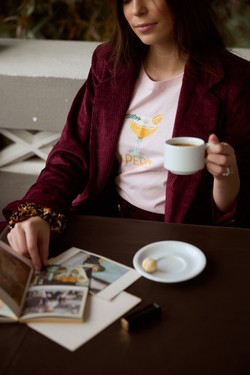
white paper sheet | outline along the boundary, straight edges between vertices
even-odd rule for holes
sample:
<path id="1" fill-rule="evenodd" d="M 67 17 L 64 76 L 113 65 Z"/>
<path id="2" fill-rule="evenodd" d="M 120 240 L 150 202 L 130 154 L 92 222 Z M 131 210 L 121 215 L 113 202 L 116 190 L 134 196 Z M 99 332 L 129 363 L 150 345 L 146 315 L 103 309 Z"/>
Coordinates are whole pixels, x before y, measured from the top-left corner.
<path id="1" fill-rule="evenodd" d="M 109 301 L 104 300 L 95 296 L 89 296 L 87 305 L 86 306 L 85 323 L 68 323 L 64 324 L 58 323 L 29 323 L 28 326 L 67 349 L 73 352 L 96 335 L 139 303 L 141 300 L 140 298 L 123 291 L 113 299 Z"/>

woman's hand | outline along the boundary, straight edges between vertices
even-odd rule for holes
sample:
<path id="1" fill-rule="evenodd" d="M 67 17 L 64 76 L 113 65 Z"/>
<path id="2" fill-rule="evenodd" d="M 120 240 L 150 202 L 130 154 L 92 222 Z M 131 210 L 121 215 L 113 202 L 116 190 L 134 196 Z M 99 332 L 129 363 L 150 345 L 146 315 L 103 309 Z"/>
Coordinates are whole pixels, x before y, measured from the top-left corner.
<path id="1" fill-rule="evenodd" d="M 214 178 L 213 195 L 214 200 L 219 210 L 223 212 L 227 212 L 233 205 L 238 195 L 240 187 L 240 181 L 238 169 L 237 162 L 234 150 L 228 143 L 220 142 L 216 135 L 213 134 L 209 136 L 208 142 L 213 144 L 208 146 L 207 153 L 207 161 L 206 166 L 208 171 L 212 174 Z"/>
<path id="2" fill-rule="evenodd" d="M 23 221 L 15 224 L 14 228 L 9 232 L 7 236 L 10 246 L 21 255 L 30 257 L 33 265 L 36 270 L 40 270 L 42 267 L 47 265 L 48 252 L 49 248 L 50 234 L 50 227 L 48 223 L 43 219 L 38 216 L 35 216 Z"/>

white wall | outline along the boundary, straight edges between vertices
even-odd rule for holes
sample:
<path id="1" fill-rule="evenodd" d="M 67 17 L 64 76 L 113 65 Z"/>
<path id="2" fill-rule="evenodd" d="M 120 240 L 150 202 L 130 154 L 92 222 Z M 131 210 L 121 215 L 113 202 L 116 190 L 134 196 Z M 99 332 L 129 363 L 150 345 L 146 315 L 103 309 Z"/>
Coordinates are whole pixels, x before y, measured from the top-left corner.
<path id="1" fill-rule="evenodd" d="M 83 83 L 87 76 L 93 51 L 96 47 L 98 43 L 90 42 L 85 42 L 11 39 L 0 39 L 0 84 L 2 88 L 0 98 L 0 128 L 39 129 L 61 131 L 74 96 Z"/>

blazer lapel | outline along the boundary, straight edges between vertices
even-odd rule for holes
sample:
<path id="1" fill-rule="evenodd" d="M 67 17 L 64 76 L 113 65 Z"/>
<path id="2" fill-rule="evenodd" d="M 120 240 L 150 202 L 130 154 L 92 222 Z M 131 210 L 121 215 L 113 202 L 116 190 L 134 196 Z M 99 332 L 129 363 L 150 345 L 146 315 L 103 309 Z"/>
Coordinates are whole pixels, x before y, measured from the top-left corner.
<path id="1" fill-rule="evenodd" d="M 99 187 L 102 188 L 105 184 L 115 163 L 115 158 L 120 132 L 123 124 L 127 109 L 129 105 L 136 80 L 136 69 L 132 69 L 132 74 L 130 69 L 120 68 L 116 78 L 112 77 L 111 73 L 107 68 L 106 77 L 100 83 L 96 91 L 95 98 L 95 103 L 92 114 L 92 123 L 91 130 L 92 134 L 90 138 L 90 148 L 94 151 L 94 155 L 91 155 L 92 163 L 92 177 L 96 180 Z"/>
<path id="2" fill-rule="evenodd" d="M 210 134 L 214 133 L 218 124 L 220 105 L 219 101 L 212 91 L 213 86 L 221 80 L 224 74 L 220 63 L 216 60 L 215 66 L 217 72 L 203 72 L 197 67 L 191 63 L 187 64 L 184 75 L 182 89 L 180 95 L 173 134 L 174 137 L 181 136 L 190 136 L 202 138 L 206 143 Z M 173 174 L 169 171 L 166 187 L 165 221 L 178 223 L 185 222 L 185 217 L 195 197 L 203 174 L 208 173 L 205 169 L 192 175 L 182 176 Z"/>

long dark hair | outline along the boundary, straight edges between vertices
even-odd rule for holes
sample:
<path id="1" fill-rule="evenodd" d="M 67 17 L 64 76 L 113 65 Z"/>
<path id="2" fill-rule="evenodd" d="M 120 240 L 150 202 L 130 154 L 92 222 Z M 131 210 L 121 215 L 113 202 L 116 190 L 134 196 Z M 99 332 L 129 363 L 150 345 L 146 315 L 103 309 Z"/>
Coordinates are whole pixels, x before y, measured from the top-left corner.
<path id="1" fill-rule="evenodd" d="M 180 53 L 187 54 L 190 59 L 203 63 L 209 52 L 218 50 L 225 49 L 225 45 L 222 32 L 219 27 L 219 24 L 211 6 L 211 0 L 165 0 L 168 6 L 174 21 L 174 31 L 177 47 Z M 111 40 L 114 53 L 113 57 L 117 67 L 120 63 L 130 65 L 142 60 L 146 54 L 149 47 L 143 44 L 131 29 L 126 20 L 123 13 L 123 2 L 120 0 L 113 0 L 113 11 L 114 31 Z"/>

